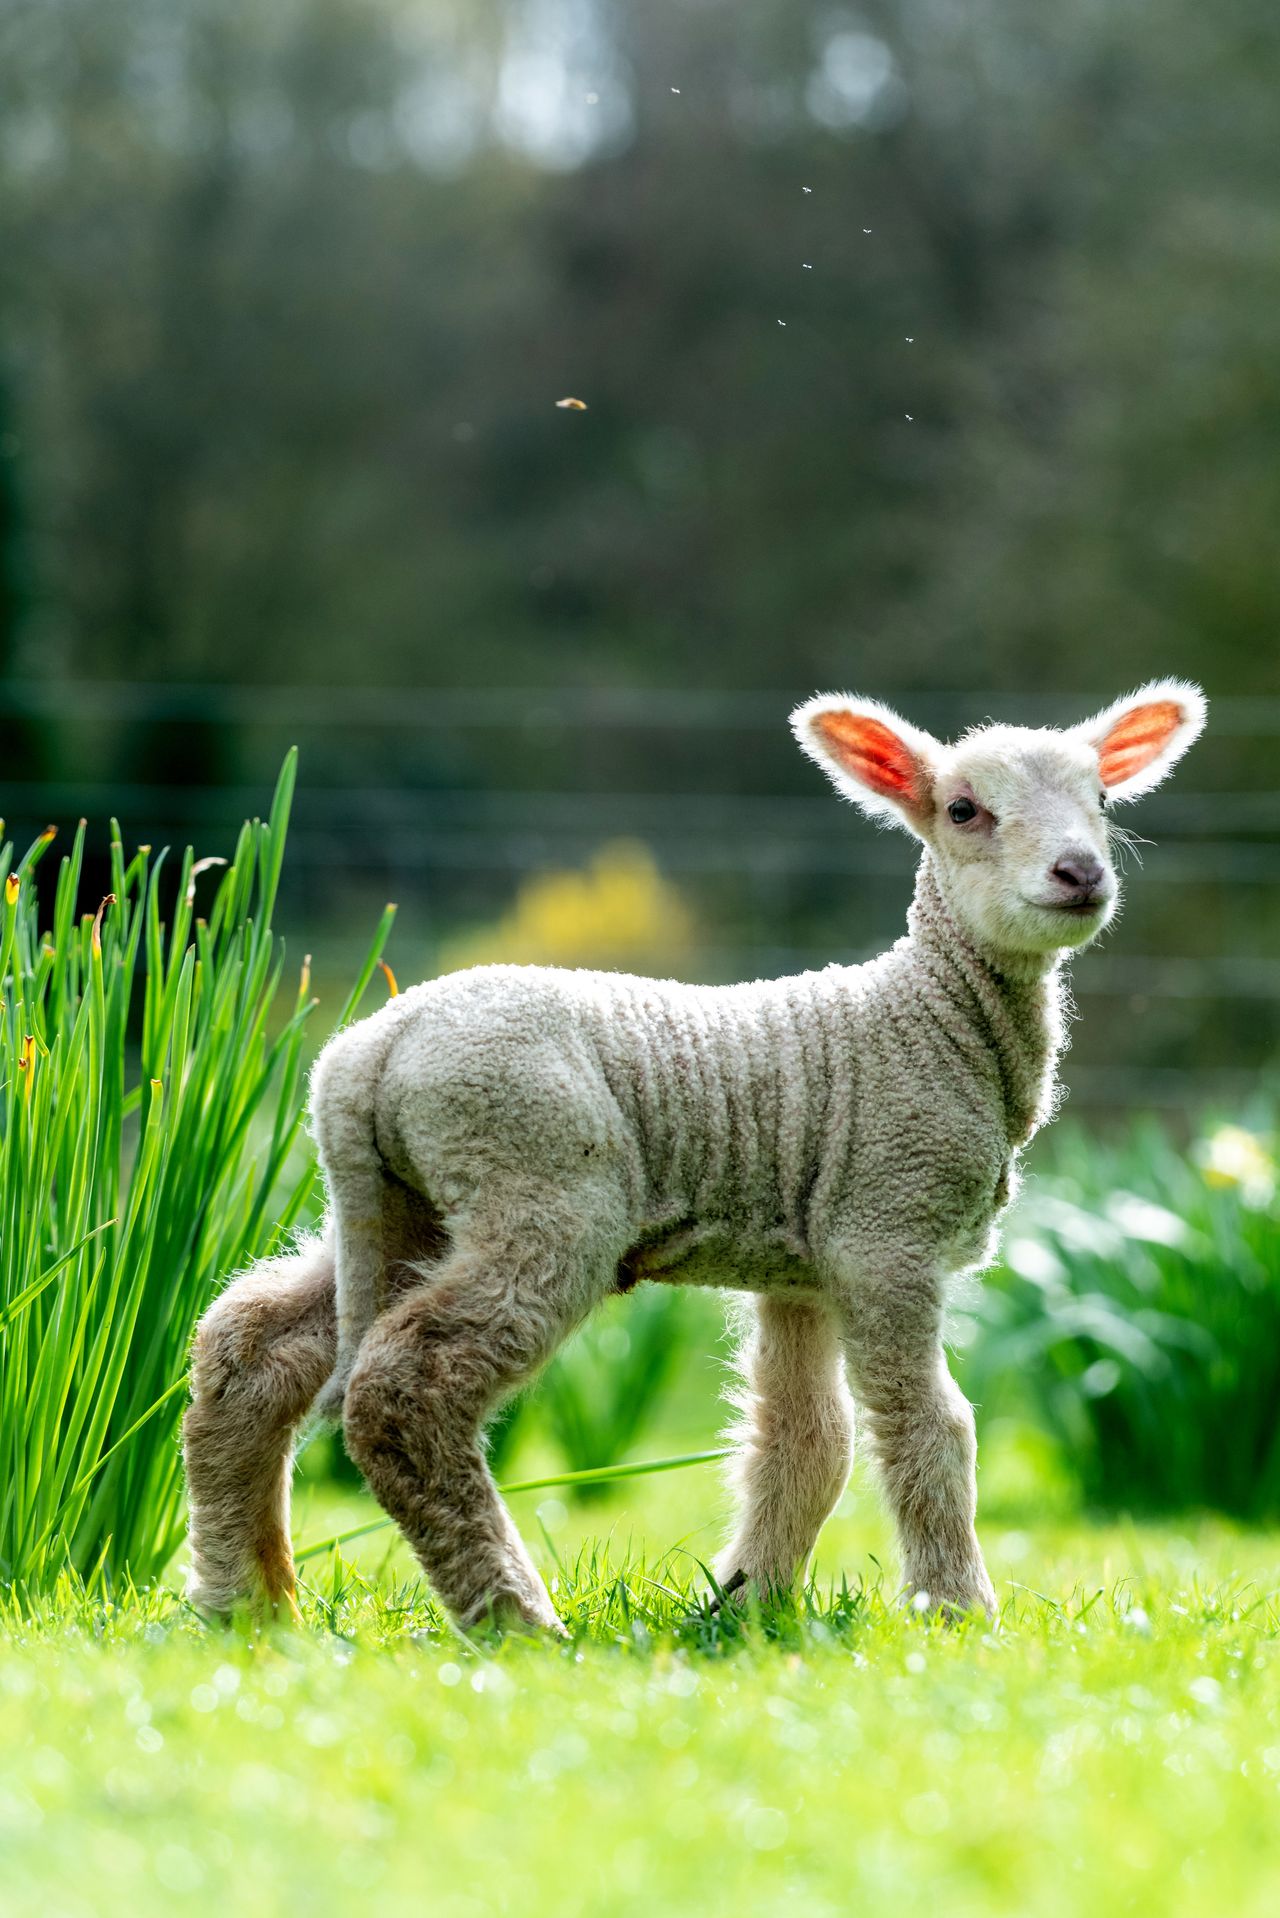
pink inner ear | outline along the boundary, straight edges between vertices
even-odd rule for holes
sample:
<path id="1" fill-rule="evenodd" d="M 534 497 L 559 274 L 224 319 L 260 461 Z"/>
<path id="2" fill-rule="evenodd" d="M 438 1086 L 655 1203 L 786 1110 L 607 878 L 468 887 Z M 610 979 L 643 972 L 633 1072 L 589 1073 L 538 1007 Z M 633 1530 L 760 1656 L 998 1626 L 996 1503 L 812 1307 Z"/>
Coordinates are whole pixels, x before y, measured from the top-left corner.
<path id="1" fill-rule="evenodd" d="M 820 713 L 813 722 L 823 741 L 845 770 L 874 793 L 914 808 L 923 801 L 922 767 L 901 739 L 883 721 L 838 710 Z"/>
<path id="2" fill-rule="evenodd" d="M 1098 746 L 1101 779 L 1106 787 L 1120 784 L 1146 768 L 1163 752 L 1183 721 L 1185 715 L 1180 705 L 1174 700 L 1162 700 L 1132 708 L 1120 718 Z"/>

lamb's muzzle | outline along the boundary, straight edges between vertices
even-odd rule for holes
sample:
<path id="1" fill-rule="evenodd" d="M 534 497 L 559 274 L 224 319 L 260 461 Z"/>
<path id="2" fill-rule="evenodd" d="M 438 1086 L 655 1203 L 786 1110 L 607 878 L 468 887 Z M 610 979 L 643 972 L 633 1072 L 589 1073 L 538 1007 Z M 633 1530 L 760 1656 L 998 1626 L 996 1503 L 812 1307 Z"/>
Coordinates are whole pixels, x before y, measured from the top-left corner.
<path id="1" fill-rule="evenodd" d="M 321 1240 L 233 1282 L 202 1326 L 186 1433 L 195 1592 L 212 1604 L 264 1585 L 278 1605 L 293 1589 L 285 1525 L 290 1437 L 328 1367 L 318 1404 L 345 1415 L 350 1448 L 456 1617 L 555 1627 L 553 1605 L 494 1487 L 483 1456 L 482 1424 L 606 1294 L 641 1280 L 725 1286 L 755 1296 L 742 1348 L 736 1527 L 715 1571 L 720 1591 L 784 1589 L 802 1568 L 848 1474 L 857 1399 L 899 1532 L 906 1589 L 953 1613 L 996 1605 L 977 1540 L 974 1417 L 947 1370 L 940 1336 L 947 1281 L 991 1257 L 996 1219 L 1014 1192 L 1018 1154 L 1054 1107 L 1062 961 L 1110 922 L 1117 903 L 1109 807 L 1156 785 L 1200 732 L 1206 707 L 1197 688 L 1165 680 L 1065 733 L 992 725 L 947 746 L 867 700 L 819 695 L 791 717 L 799 742 L 847 796 L 877 817 L 909 828 L 923 847 L 906 937 L 872 963 L 723 988 L 543 968 L 487 967 L 418 985 L 330 1043 L 312 1074 L 312 1119 L 331 1207 Z"/>
<path id="2" fill-rule="evenodd" d="M 1109 893 L 1106 873 L 1101 860 L 1091 854 L 1074 851 L 1059 858 L 1050 871 L 1049 877 L 1058 887 L 1062 895 L 1060 903 L 1066 910 L 1094 910 L 1106 903 Z"/>

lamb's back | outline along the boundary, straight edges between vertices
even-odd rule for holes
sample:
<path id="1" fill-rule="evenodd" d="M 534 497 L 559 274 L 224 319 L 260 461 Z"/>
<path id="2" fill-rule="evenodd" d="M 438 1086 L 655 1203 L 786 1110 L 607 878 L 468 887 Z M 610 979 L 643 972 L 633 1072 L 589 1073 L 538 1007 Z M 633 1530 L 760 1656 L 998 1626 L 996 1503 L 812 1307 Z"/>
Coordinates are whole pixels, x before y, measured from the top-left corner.
<path id="1" fill-rule="evenodd" d="M 854 1232 L 869 1244 L 886 1232 L 911 1241 L 971 1234 L 996 1188 L 1003 1156 L 995 1130 L 977 1104 L 981 1091 L 963 1054 L 923 1018 L 909 952 L 899 948 L 868 965 L 729 986 L 704 986 L 611 973 L 510 966 L 484 967 L 434 980 L 405 994 L 382 1076 L 376 1115 L 380 1146 L 392 1167 L 449 1205 L 511 1181 L 574 1192 L 593 1186 L 622 1205 L 641 1233 L 689 1219 L 722 1222 L 729 1234 L 768 1235 L 800 1252 L 816 1233 Z"/>
<path id="2" fill-rule="evenodd" d="M 839 1039 L 831 1029 L 842 994 L 825 974 L 721 987 L 598 972 L 495 965 L 446 976 L 403 994 L 399 1027 L 384 1069 L 377 1121 L 384 1148 L 419 1165 L 427 1158 L 455 1175 L 471 1165 L 535 1177 L 593 1176 L 612 1166 L 639 1210 L 771 1204 L 785 1212 L 811 1183 Z"/>

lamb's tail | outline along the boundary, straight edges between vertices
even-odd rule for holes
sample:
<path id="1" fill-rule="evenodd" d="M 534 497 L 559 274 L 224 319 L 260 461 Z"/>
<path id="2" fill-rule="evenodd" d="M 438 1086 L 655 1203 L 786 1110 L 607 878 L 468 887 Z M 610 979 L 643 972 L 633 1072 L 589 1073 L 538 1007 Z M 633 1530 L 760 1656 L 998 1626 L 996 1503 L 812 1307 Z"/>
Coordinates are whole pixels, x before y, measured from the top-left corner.
<path id="1" fill-rule="evenodd" d="M 312 1126 L 326 1183 L 334 1245 L 337 1328 L 337 1358 L 334 1372 L 316 1400 L 316 1410 L 327 1416 L 340 1416 L 343 1395 L 362 1339 L 386 1302 L 384 1212 L 386 1171 L 376 1140 L 375 1101 L 392 1036 L 381 1020 L 370 1020 L 344 1030 L 323 1049 L 311 1075 L 310 1096 Z"/>

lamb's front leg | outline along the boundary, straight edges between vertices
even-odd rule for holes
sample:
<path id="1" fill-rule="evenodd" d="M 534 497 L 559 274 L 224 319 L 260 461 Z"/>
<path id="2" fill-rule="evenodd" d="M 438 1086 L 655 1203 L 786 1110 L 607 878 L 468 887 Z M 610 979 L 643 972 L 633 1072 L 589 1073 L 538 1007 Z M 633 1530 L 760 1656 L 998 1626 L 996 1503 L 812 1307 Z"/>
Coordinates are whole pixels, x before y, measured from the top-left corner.
<path id="1" fill-rule="evenodd" d="M 841 1260 L 835 1279 L 845 1321 L 845 1345 L 851 1385 L 866 1422 L 899 1538 L 904 1581 L 910 1593 L 927 1592 L 930 1604 L 956 1611 L 980 1609 L 994 1615 L 997 1602 L 976 1535 L 976 1444 L 973 1411 L 949 1373 L 941 1341 L 942 1281 L 939 1274 L 905 1260 L 874 1264 Z"/>

